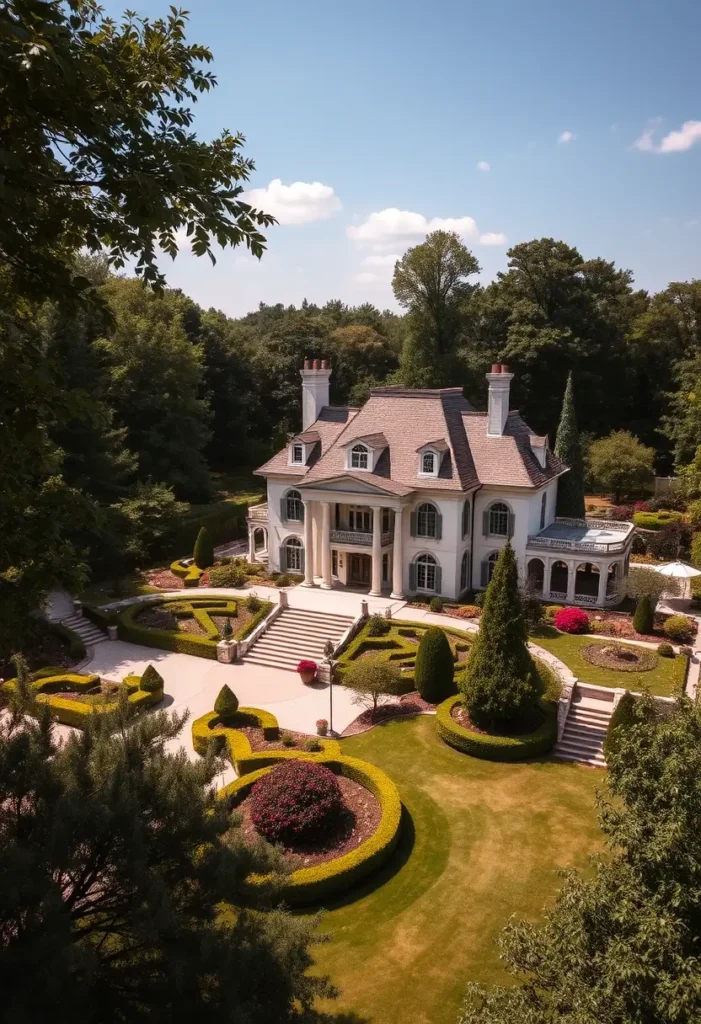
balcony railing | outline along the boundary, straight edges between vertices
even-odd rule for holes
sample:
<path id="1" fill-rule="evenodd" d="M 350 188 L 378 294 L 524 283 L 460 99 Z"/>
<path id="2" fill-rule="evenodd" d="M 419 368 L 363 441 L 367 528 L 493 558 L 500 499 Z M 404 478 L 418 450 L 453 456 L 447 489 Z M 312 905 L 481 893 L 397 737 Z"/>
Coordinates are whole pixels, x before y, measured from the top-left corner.
<path id="1" fill-rule="evenodd" d="M 248 520 L 253 521 L 267 522 L 268 518 L 268 502 L 250 506 L 248 508 L 247 516 Z"/>
<path id="2" fill-rule="evenodd" d="M 587 542 L 561 538 L 535 536 L 528 536 L 527 547 L 560 550 L 570 550 L 574 552 L 587 552 L 603 554 L 609 554 L 625 552 L 628 540 L 611 542 Z"/>
<path id="3" fill-rule="evenodd" d="M 367 547 L 371 547 L 373 534 L 369 532 L 350 530 L 339 530 L 330 530 L 330 539 L 332 543 L 348 544 Z M 388 532 L 381 535 L 381 544 L 383 547 L 392 544 L 392 533 Z"/>

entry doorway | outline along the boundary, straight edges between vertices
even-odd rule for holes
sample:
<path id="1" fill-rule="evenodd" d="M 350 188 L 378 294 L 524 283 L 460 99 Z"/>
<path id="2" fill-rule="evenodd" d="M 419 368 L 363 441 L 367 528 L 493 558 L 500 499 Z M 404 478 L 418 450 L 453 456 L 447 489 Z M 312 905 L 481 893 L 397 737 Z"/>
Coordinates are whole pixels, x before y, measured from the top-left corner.
<path id="1" fill-rule="evenodd" d="M 366 586 L 370 587 L 371 577 L 371 567 L 372 563 L 371 556 L 364 554 L 351 553 L 349 556 L 348 583 L 352 585 Z"/>

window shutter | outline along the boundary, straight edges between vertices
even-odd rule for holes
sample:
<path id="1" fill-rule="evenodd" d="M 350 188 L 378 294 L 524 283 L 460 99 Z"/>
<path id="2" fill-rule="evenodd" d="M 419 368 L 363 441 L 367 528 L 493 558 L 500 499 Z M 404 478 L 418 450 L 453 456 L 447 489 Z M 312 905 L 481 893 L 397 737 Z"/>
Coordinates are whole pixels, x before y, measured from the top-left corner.
<path id="1" fill-rule="evenodd" d="M 442 570 L 440 566 L 436 566 L 435 571 L 435 592 L 439 595 L 442 591 Z"/>
<path id="2" fill-rule="evenodd" d="M 440 540 L 442 539 L 442 516 L 440 512 L 436 511 L 435 522 L 435 539 Z"/>
<path id="3" fill-rule="evenodd" d="M 305 514 L 305 508 L 304 504 L 300 500 L 299 505 L 299 520 L 300 522 L 304 522 Z"/>
<path id="4" fill-rule="evenodd" d="M 410 517 L 410 533 L 411 537 L 417 537 L 417 514 L 416 510 L 412 510 Z"/>
<path id="5" fill-rule="evenodd" d="M 485 559 L 481 564 L 481 586 L 486 587 L 489 582 L 489 564 Z"/>
<path id="6" fill-rule="evenodd" d="M 507 534 L 510 539 L 514 533 L 514 525 L 515 517 L 513 513 L 508 513 L 508 519 Z"/>
<path id="7" fill-rule="evenodd" d="M 281 522 L 287 522 L 287 499 L 284 495 L 280 500 L 280 518 Z"/>
<path id="8" fill-rule="evenodd" d="M 279 551 L 279 557 L 280 571 L 284 573 L 287 569 L 287 550 L 285 545 L 281 545 Z"/>
<path id="9" fill-rule="evenodd" d="M 490 513 L 488 509 L 483 512 L 483 533 L 484 537 L 489 536 L 489 521 Z"/>
<path id="10" fill-rule="evenodd" d="M 304 549 L 302 549 L 300 555 L 300 570 L 303 574 L 305 571 L 305 555 L 306 553 Z"/>
<path id="11" fill-rule="evenodd" d="M 416 591 L 416 565 L 412 562 L 409 566 L 409 589 L 412 593 Z"/>

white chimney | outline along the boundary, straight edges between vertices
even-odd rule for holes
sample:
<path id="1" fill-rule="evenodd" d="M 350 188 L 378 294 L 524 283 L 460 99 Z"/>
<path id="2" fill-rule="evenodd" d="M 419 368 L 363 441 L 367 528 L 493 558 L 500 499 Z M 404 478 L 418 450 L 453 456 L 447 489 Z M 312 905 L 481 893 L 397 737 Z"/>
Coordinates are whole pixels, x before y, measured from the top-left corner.
<path id="1" fill-rule="evenodd" d="M 510 384 L 514 374 L 510 373 L 507 364 L 493 364 L 491 372 L 486 374 L 489 385 L 488 398 L 488 428 L 487 432 L 489 436 L 503 436 L 504 430 L 509 411 Z"/>
<path id="2" fill-rule="evenodd" d="M 302 427 L 305 431 L 316 421 L 322 408 L 329 405 L 329 395 L 331 371 L 326 360 L 315 359 L 311 361 L 305 358 L 304 367 L 300 372 L 302 379 Z"/>

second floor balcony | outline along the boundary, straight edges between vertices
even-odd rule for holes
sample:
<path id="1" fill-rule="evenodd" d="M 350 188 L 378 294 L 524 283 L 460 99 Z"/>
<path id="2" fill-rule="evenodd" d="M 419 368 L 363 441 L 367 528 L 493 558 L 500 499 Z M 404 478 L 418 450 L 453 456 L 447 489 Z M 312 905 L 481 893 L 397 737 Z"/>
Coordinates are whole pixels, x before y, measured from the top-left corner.
<path id="1" fill-rule="evenodd" d="M 366 547 L 371 547 L 372 543 L 372 532 L 350 529 L 332 529 L 330 532 L 330 539 L 332 543 L 343 544 Z M 384 531 L 381 535 L 381 545 L 384 547 L 390 545 L 393 539 L 393 533 Z"/>
<path id="2" fill-rule="evenodd" d="M 605 520 L 564 518 L 556 519 L 536 535 L 528 536 L 527 547 L 534 548 L 608 555 L 623 553 L 628 550 L 634 530 L 633 523 Z"/>

